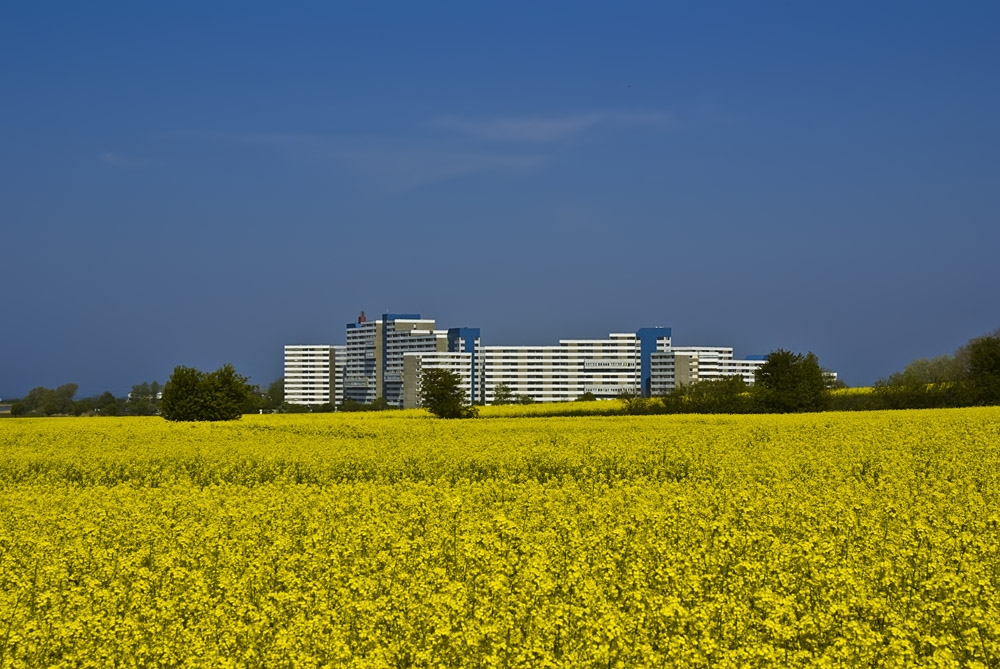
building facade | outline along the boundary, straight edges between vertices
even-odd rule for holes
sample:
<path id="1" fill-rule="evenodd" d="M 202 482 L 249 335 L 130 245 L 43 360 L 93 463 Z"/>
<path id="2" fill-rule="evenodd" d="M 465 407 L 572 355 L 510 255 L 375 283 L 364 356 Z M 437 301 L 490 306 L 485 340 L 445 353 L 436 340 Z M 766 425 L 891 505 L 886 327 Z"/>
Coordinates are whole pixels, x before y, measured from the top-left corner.
<path id="1" fill-rule="evenodd" d="M 473 354 L 468 352 L 412 352 L 404 354 L 404 363 L 402 408 L 417 408 L 421 406 L 421 379 L 424 371 L 435 369 L 442 369 L 453 373 L 459 378 L 461 386 L 465 391 L 465 401 L 469 404 L 480 402 L 475 394 L 476 380 L 474 370 Z"/>
<path id="2" fill-rule="evenodd" d="M 337 402 L 338 387 L 335 356 L 337 347 L 326 345 L 286 345 L 284 349 L 284 401 L 290 404 L 305 405 L 323 405 Z"/>
<path id="3" fill-rule="evenodd" d="M 444 369 L 457 375 L 465 392 L 466 400 L 470 403 L 479 403 L 483 402 L 482 389 L 482 363 L 483 357 L 479 328 L 451 328 L 444 333 L 446 351 L 409 351 L 404 353 L 403 378 L 403 408 L 415 408 L 420 406 L 420 383 L 422 372 L 431 369 Z"/>
<path id="4" fill-rule="evenodd" d="M 436 321 L 414 313 L 387 313 L 370 322 L 362 311 L 356 322 L 347 325 L 345 346 L 285 346 L 286 401 L 299 404 L 341 404 L 347 400 L 368 405 L 381 397 L 391 406 L 405 408 L 419 407 L 420 377 L 427 369 L 447 369 L 460 377 L 468 402 L 491 404 L 500 385 L 514 395 L 526 396 L 537 402 L 564 402 L 588 395 L 604 400 L 631 393 L 647 397 L 667 394 L 679 385 L 737 375 L 750 386 L 756 371 L 765 361 L 764 355 L 735 360 L 732 347 L 673 347 L 670 327 L 641 328 L 634 333 L 611 333 L 607 339 L 566 339 L 547 346 L 482 346 L 480 328 L 436 329 Z"/>
<path id="5" fill-rule="evenodd" d="M 435 330 L 435 320 L 421 318 L 420 314 L 404 314 L 386 313 L 379 319 L 369 322 L 362 311 L 357 322 L 346 325 L 346 337 L 344 375 L 344 398 L 360 403 L 371 403 L 382 396 L 390 406 L 401 407 L 403 396 L 403 357 L 405 353 L 424 352 L 446 352 L 448 348 L 447 332 Z"/>
<path id="6" fill-rule="evenodd" d="M 688 384 L 700 381 L 712 381 L 738 375 L 746 385 L 754 385 L 756 370 L 766 362 L 766 356 L 749 356 L 745 359 L 734 359 L 732 347 L 673 347 L 666 350 L 654 353 L 652 357 L 652 381 L 650 391 L 651 396 L 664 395 L 672 391 L 679 385 Z"/>

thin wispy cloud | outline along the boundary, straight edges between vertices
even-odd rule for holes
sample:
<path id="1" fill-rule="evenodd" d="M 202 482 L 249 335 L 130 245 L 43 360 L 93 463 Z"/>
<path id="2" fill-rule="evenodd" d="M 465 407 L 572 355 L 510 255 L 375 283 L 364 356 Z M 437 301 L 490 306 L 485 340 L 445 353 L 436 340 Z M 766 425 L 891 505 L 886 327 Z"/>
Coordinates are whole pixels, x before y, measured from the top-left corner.
<path id="1" fill-rule="evenodd" d="M 536 171 L 549 160 L 549 155 L 534 152 L 477 149 L 434 140 L 394 138 L 383 136 L 349 136 L 330 134 L 252 132 L 248 133 L 226 133 L 204 136 L 208 139 L 258 148 L 268 153 L 281 155 L 283 159 L 306 162 L 315 165 L 327 164 L 328 168 L 342 174 L 357 178 L 380 191 L 400 192 L 477 175 L 515 176 Z"/>
<path id="2" fill-rule="evenodd" d="M 393 191 L 404 191 L 477 175 L 514 176 L 530 173 L 542 167 L 548 160 L 547 156 L 539 154 L 503 154 L 444 149 L 420 145 L 386 147 L 354 147 L 336 152 L 341 168 L 373 179 L 383 187 Z"/>
<path id="3" fill-rule="evenodd" d="M 567 140 L 602 126 L 649 126 L 665 128 L 673 125 L 673 116 L 662 112 L 595 112 L 561 117 L 510 117 L 481 120 L 452 116 L 440 116 L 432 124 L 439 129 L 451 131 L 477 139 L 501 142 L 552 143 Z"/>
<path id="4" fill-rule="evenodd" d="M 99 161 L 104 164 L 109 166 L 126 169 L 136 169 L 146 167 L 150 165 L 150 161 L 143 159 L 138 159 L 125 156 L 119 153 L 111 152 L 104 152 L 99 157 Z"/>

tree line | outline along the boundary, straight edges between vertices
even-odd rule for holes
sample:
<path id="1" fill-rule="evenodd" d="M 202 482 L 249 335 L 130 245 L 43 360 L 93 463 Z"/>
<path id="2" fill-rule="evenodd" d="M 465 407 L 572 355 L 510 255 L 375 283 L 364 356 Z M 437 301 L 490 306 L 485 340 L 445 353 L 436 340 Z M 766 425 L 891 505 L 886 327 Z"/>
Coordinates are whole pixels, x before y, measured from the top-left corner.
<path id="1" fill-rule="evenodd" d="M 917 360 L 862 392 L 830 392 L 836 384 L 812 351 L 804 355 L 780 349 L 772 352 L 755 374 L 755 383 L 748 387 L 739 376 L 680 385 L 663 397 L 646 398 L 633 395 L 621 396 L 623 414 L 692 413 L 787 413 L 832 410 L 867 410 L 1000 405 L 1000 329 L 969 341 L 952 355 Z M 195 421 L 230 420 L 261 411 L 333 411 L 336 406 L 301 407 L 285 404 L 283 379 L 276 380 L 264 391 L 228 365 L 209 373 L 178 365 L 165 385 L 155 382 L 136 384 L 124 399 L 109 392 L 75 401 L 78 385 L 70 383 L 54 388 L 36 387 L 10 407 L 13 416 L 94 415 L 159 415 L 168 420 Z M 422 405 L 441 418 L 475 417 L 476 409 L 467 403 L 457 375 L 444 370 L 427 370 L 422 377 Z M 515 394 L 501 383 L 494 390 L 494 404 L 532 403 L 532 397 Z M 382 398 L 371 406 L 344 401 L 341 411 L 388 410 L 389 404 Z"/>
<path id="2" fill-rule="evenodd" d="M 771 353 L 756 373 L 754 385 L 748 387 L 738 376 L 681 385 L 662 398 L 623 397 L 623 412 L 630 414 L 655 413 L 788 413 L 825 410 L 840 411 L 937 408 L 1000 405 L 1000 329 L 992 333 L 972 339 L 951 355 L 913 361 L 905 369 L 879 381 L 870 389 L 841 389 L 821 367 L 814 353 L 803 355 L 780 350 Z"/>
<path id="3" fill-rule="evenodd" d="M 950 355 L 917 359 L 898 372 L 876 382 L 869 393 L 845 393 L 834 398 L 833 406 L 844 410 L 910 409 L 1000 405 L 1000 328 L 990 333 L 970 340 Z"/>
<path id="4" fill-rule="evenodd" d="M 76 399 L 78 384 L 70 383 L 55 388 L 35 387 L 23 397 L 12 401 L 10 412 L 15 417 L 82 416 L 131 416 L 178 415 L 173 406 L 179 402 L 181 415 L 186 415 L 191 406 L 207 407 L 223 397 L 239 397 L 235 401 L 241 414 L 285 409 L 283 379 L 277 379 L 265 389 L 250 384 L 247 379 L 236 374 L 231 365 L 227 365 L 209 374 L 183 367 L 177 367 L 165 386 L 156 381 L 134 384 L 127 396 L 116 396 L 109 391 L 94 396 Z M 201 386 L 190 384 L 192 373 L 212 379 Z M 194 412 L 198 415 L 219 415 L 219 411 L 206 409 L 204 413 Z M 221 412 L 232 416 L 231 402 Z M 220 394 L 220 388 L 228 385 L 230 395 Z M 195 420 L 208 420 L 212 418 L 198 418 Z M 193 389 L 196 395 L 190 398 Z"/>
<path id="5" fill-rule="evenodd" d="M 781 349 L 769 354 L 764 364 L 756 370 L 754 384 L 749 387 L 739 375 L 678 385 L 664 396 L 648 398 L 631 395 L 622 396 L 622 413 L 629 415 L 645 414 L 710 413 L 744 414 L 749 413 L 789 413 L 819 411 L 827 409 L 831 387 L 837 385 L 830 373 L 822 368 L 816 355 L 811 352 L 804 355 Z"/>
<path id="6" fill-rule="evenodd" d="M 39 387 L 33 388 L 25 397 L 12 402 L 10 413 L 14 416 L 56 416 L 65 415 L 70 416 L 93 415 L 116 416 L 130 414 L 128 397 L 117 397 L 109 391 L 90 397 L 74 399 L 79 386 L 74 383 L 68 383 L 55 388 Z M 133 415 L 140 408 L 137 403 L 131 407 Z"/>

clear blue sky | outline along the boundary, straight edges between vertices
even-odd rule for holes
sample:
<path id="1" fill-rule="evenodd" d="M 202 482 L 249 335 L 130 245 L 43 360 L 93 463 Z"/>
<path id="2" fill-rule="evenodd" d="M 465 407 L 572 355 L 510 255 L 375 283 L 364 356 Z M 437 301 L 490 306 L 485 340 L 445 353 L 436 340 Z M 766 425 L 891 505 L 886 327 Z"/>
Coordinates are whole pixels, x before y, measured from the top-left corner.
<path id="1" fill-rule="evenodd" d="M 165 380 L 176 364 L 211 370 L 227 362 L 265 386 L 281 374 L 283 344 L 340 342 L 358 310 L 419 312 L 447 326 L 481 326 L 485 344 L 542 344 L 660 325 L 672 327 L 677 345 L 735 345 L 737 355 L 810 349 L 852 385 L 868 384 L 919 357 L 940 355 L 1000 325 L 1000 4 L 995 2 L 348 3 L 39 3 L 4 3 L 0 22 L 0 397 L 20 396 L 35 386 L 78 382 L 80 394 L 126 393 L 134 382 Z"/>

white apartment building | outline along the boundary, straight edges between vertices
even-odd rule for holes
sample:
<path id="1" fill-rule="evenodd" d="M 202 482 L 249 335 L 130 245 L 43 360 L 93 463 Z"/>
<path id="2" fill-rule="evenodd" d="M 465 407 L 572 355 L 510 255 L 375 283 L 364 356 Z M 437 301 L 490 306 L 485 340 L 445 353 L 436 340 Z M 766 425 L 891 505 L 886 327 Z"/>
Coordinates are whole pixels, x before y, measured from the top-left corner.
<path id="1" fill-rule="evenodd" d="M 346 332 L 345 359 L 343 374 L 343 397 L 359 403 L 370 403 L 377 398 L 375 340 L 380 338 L 375 321 L 368 322 L 363 311 L 355 324 L 348 324 Z"/>
<path id="2" fill-rule="evenodd" d="M 403 403 L 403 357 L 405 353 L 422 352 L 446 352 L 448 348 L 447 332 L 435 330 L 435 320 L 421 318 L 420 314 L 383 314 L 381 319 L 369 322 L 362 311 L 357 323 L 347 324 L 344 373 L 344 398 L 361 403 L 371 403 L 381 396 L 392 406 L 401 407 Z"/>
<path id="3" fill-rule="evenodd" d="M 557 346 L 483 346 L 483 401 L 492 404 L 496 387 L 503 383 L 514 395 L 526 395 L 538 402 L 572 401 L 589 392 L 598 398 L 613 398 L 623 394 L 641 394 L 649 375 L 649 355 L 657 350 L 670 349 L 671 335 L 669 328 L 647 328 L 635 333 L 614 333 L 604 340 L 560 340 Z"/>
<path id="4" fill-rule="evenodd" d="M 461 385 L 465 390 L 465 402 L 471 404 L 480 400 L 474 395 L 475 377 L 472 352 L 412 352 L 403 354 L 404 362 L 402 408 L 409 409 L 421 406 L 421 380 L 424 370 L 441 369 L 454 373 L 460 379 Z"/>
<path id="5" fill-rule="evenodd" d="M 382 396 L 392 407 L 418 407 L 421 372 L 428 369 L 448 369 L 460 376 L 469 402 L 492 404 L 496 387 L 502 383 L 515 395 L 527 395 L 537 402 L 571 401 L 589 393 L 601 399 L 627 394 L 654 396 L 669 393 L 678 385 L 738 375 L 748 385 L 753 384 L 756 370 L 766 361 L 763 355 L 734 360 L 732 347 L 673 347 L 670 327 L 641 328 L 634 333 L 611 333 L 607 339 L 566 339 L 547 346 L 482 346 L 479 328 L 436 329 L 436 321 L 416 314 L 387 313 L 369 322 L 362 311 L 356 323 L 346 325 L 346 345 L 285 346 L 285 373 L 286 401 L 299 404 L 341 404 L 346 400 L 369 404 Z"/>
<path id="6" fill-rule="evenodd" d="M 309 405 L 320 405 L 335 402 L 337 395 L 337 378 L 334 372 L 336 365 L 335 361 L 336 347 L 328 345 L 286 345 L 284 349 L 284 399 L 288 404 Z"/>
<path id="7" fill-rule="evenodd" d="M 766 360 L 765 356 L 751 356 L 745 359 L 734 359 L 732 347 L 672 347 L 653 354 L 651 362 L 652 379 L 650 394 L 654 396 L 667 394 L 679 385 L 700 381 L 717 380 L 732 376 L 739 376 L 748 386 L 755 382 L 755 372 Z"/>
<path id="8" fill-rule="evenodd" d="M 403 353 L 402 398 L 401 407 L 406 408 L 414 408 L 420 406 L 420 385 L 422 372 L 431 369 L 445 369 L 458 375 L 465 391 L 466 398 L 469 403 L 482 403 L 482 364 L 483 356 L 480 337 L 480 330 L 476 328 L 451 328 L 446 331 L 435 331 L 444 334 L 445 351 L 440 350 L 441 339 L 437 339 L 438 351 L 408 351 Z"/>
<path id="9" fill-rule="evenodd" d="M 334 406 L 338 407 L 342 405 L 344 398 L 344 391 L 343 382 L 346 363 L 346 345 L 336 345 L 332 347 L 334 354 L 334 367 L 332 376 L 335 388 L 334 399 Z"/>

